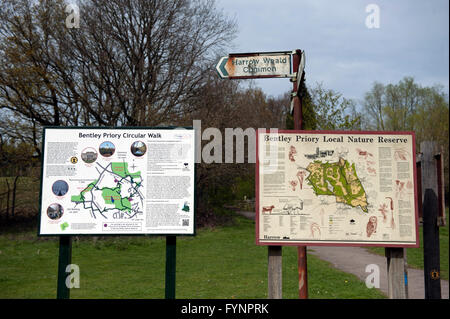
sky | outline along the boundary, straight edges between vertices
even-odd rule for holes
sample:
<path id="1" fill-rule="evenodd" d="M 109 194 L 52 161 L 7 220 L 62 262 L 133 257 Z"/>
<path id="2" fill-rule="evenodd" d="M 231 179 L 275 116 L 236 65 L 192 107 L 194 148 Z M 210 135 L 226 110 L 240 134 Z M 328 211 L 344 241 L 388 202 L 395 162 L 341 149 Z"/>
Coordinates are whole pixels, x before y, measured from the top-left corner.
<path id="1" fill-rule="evenodd" d="M 216 0 L 216 7 L 229 17 L 236 19 L 238 32 L 229 53 L 304 50 L 306 58 L 305 71 L 306 84 L 310 87 L 322 82 L 324 88 L 342 93 L 344 97 L 360 102 L 376 80 L 384 84 L 397 83 L 406 76 L 410 76 L 422 86 L 443 85 L 445 91 L 448 95 L 449 85 L 449 0 L 347 0 L 343 1 L 327 0 Z M 254 82 L 256 86 L 261 88 L 267 95 L 278 96 L 293 88 L 288 79 L 261 79 Z M 379 27 L 368 28 L 366 22 L 377 13 L 372 9 L 366 12 L 366 7 L 374 3 L 379 9 Z"/>

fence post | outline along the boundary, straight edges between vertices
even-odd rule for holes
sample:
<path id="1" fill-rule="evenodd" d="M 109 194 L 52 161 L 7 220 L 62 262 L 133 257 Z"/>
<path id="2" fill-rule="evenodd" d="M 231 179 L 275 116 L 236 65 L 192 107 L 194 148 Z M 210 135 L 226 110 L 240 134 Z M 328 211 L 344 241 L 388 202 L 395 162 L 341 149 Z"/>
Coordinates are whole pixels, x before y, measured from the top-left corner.
<path id="1" fill-rule="evenodd" d="M 282 299 L 282 246 L 268 246 L 268 299 Z"/>
<path id="2" fill-rule="evenodd" d="M 421 168 L 422 172 L 422 191 L 424 195 L 423 202 L 423 238 L 424 262 L 425 299 L 441 299 L 440 266 L 440 252 L 439 241 L 438 212 L 439 208 L 438 195 L 438 179 L 435 155 L 439 152 L 436 142 L 425 141 L 420 144 L 420 149 L 422 153 Z"/>

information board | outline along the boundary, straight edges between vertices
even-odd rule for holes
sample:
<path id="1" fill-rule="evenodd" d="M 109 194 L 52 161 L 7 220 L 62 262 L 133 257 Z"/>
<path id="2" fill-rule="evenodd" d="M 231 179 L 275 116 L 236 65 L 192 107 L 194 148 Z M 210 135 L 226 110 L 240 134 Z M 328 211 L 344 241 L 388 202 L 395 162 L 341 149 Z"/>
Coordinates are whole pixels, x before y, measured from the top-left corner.
<path id="1" fill-rule="evenodd" d="M 257 136 L 256 187 L 256 242 L 260 245 L 303 245 L 411 247 L 418 247 L 418 215 L 415 154 L 415 137 L 413 132 L 354 132 L 332 131 L 279 131 L 275 132 L 260 131 Z"/>
<path id="2" fill-rule="evenodd" d="M 160 128 L 116 128 L 112 129 L 93 127 L 89 128 L 67 127 L 63 128 L 45 127 L 43 134 L 43 143 L 39 235 L 73 235 L 78 234 L 101 235 L 140 234 L 181 235 L 193 235 L 195 231 L 194 210 L 194 192 L 195 174 L 194 159 L 195 149 L 194 130 L 183 128 L 172 129 Z"/>

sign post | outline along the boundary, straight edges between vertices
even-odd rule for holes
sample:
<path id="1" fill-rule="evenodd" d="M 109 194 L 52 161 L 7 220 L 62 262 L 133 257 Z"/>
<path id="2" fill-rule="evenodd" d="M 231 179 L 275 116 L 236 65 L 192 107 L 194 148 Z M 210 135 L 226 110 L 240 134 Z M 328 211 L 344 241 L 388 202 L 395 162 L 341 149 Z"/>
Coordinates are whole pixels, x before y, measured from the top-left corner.
<path id="1" fill-rule="evenodd" d="M 293 106 L 294 130 L 303 130 L 302 98 L 300 91 L 302 81 L 304 77 L 304 71 L 305 61 L 304 52 L 297 50 L 295 55 L 293 55 L 293 72 L 297 74 L 296 78 L 293 78 L 292 104 Z M 307 263 L 307 250 L 306 246 L 300 245 L 298 248 L 298 265 L 299 287 L 299 299 L 308 299 L 308 286 Z"/>
<path id="2" fill-rule="evenodd" d="M 256 241 L 258 245 L 329 246 L 376 246 L 385 247 L 388 264 L 389 294 L 390 298 L 406 298 L 404 258 L 403 251 L 405 247 L 418 247 L 418 209 L 415 156 L 415 138 L 413 132 L 388 132 L 279 130 L 278 132 L 262 131 L 257 134 L 256 227 Z M 304 256 L 299 252 L 299 288 L 306 283 L 302 274 Z M 435 277 L 439 277 L 439 269 L 433 272 Z"/>
<path id="3" fill-rule="evenodd" d="M 288 77 L 293 83 L 291 98 L 291 112 L 294 118 L 294 131 L 272 136 L 257 137 L 257 197 L 256 205 L 257 245 L 268 245 L 269 298 L 281 298 L 281 269 L 282 245 L 298 245 L 299 299 L 308 299 L 307 268 L 307 245 L 363 246 L 385 246 L 388 262 L 390 291 L 398 298 L 403 298 L 408 294 L 405 287 L 407 283 L 403 247 L 418 247 L 418 207 L 414 195 L 417 195 L 416 174 L 416 164 L 410 162 L 415 156 L 414 134 L 410 132 L 336 132 L 329 131 L 313 132 L 303 131 L 301 85 L 304 78 L 305 56 L 301 49 L 289 52 L 275 52 L 231 54 L 219 60 L 216 69 L 221 78 L 238 79 L 273 78 Z M 344 222 L 348 208 L 344 204 L 354 208 L 359 206 L 363 212 L 364 220 L 348 211 L 352 217 Z M 258 152 L 263 147 L 267 151 L 268 144 L 278 144 L 272 142 L 282 142 L 280 148 L 267 158 L 265 153 Z M 331 204 L 326 198 L 335 195 L 337 207 L 326 206 Z M 288 194 L 290 190 L 295 192 L 298 188 L 303 191 L 301 195 Z M 320 200 L 311 198 L 311 190 Z M 356 170 L 363 171 L 359 180 Z M 258 171 L 264 167 L 268 168 L 265 173 Z M 326 163 L 320 162 L 322 158 L 328 159 Z M 305 158 L 313 161 L 305 164 Z M 378 199 L 375 194 L 385 195 Z M 350 165 L 348 159 L 356 161 Z M 303 153 L 309 148 L 309 154 Z M 341 174 L 343 179 L 335 177 Z"/>
<path id="4" fill-rule="evenodd" d="M 282 246 L 268 246 L 268 299 L 282 299 Z"/>
<path id="5" fill-rule="evenodd" d="M 67 285 L 66 280 L 67 275 L 66 270 L 67 270 L 67 266 L 71 264 L 72 250 L 72 236 L 59 236 L 59 255 L 58 268 L 57 291 L 57 299 L 70 299 L 70 289 Z"/>
<path id="6" fill-rule="evenodd" d="M 405 267 L 404 252 L 404 248 L 395 248 L 386 247 L 385 250 L 385 255 L 387 259 L 388 290 L 388 295 L 390 299 L 407 299 L 407 294 L 405 276 Z"/>
<path id="7" fill-rule="evenodd" d="M 175 299 L 176 284 L 176 236 L 166 236 L 166 269 L 165 292 L 165 299 Z"/>
<path id="8" fill-rule="evenodd" d="M 300 50 L 294 51 L 267 52 L 249 53 L 234 53 L 220 59 L 216 66 L 216 71 L 222 79 L 250 79 L 273 78 L 289 78 L 293 79 L 295 92 L 298 92 L 299 84 L 296 86 L 296 78 L 299 67 Z M 268 274 L 268 299 L 282 299 L 282 246 L 268 246 L 267 250 L 268 258 L 267 264 Z M 304 270 L 306 276 L 306 259 L 301 257 L 302 265 L 299 258 L 299 267 Z M 304 63 L 304 59 L 302 59 L 301 70 L 303 73 Z M 302 287 L 301 291 L 305 291 Z M 293 72 L 290 71 L 293 67 Z"/>
<path id="9" fill-rule="evenodd" d="M 423 202 L 423 212 L 424 266 L 425 294 L 425 299 L 441 299 L 440 264 L 439 227 L 439 198 L 438 194 L 442 191 L 439 183 L 441 163 L 436 159 L 436 155 L 439 151 L 436 142 L 425 141 L 420 144 L 422 155 L 421 161 L 422 179 L 422 191 L 424 195 Z"/>
<path id="10" fill-rule="evenodd" d="M 176 236 L 181 235 L 195 236 L 195 205 L 194 201 L 195 187 L 195 131 L 191 128 L 151 128 L 129 127 L 115 128 L 93 127 L 45 127 L 43 134 L 42 172 L 38 236 L 60 236 L 58 272 L 57 298 L 69 298 L 70 292 L 66 282 L 67 267 L 71 262 L 71 236 L 78 235 L 100 236 L 119 235 L 166 235 L 166 298 L 175 299 L 176 243 Z"/>

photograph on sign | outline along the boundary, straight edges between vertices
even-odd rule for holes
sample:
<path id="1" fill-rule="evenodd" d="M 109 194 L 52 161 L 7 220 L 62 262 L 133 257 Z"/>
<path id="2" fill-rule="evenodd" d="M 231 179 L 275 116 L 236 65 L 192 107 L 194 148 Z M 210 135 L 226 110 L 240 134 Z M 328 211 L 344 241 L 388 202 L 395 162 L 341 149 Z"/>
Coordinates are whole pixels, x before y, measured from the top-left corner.
<path id="1" fill-rule="evenodd" d="M 152 234 L 194 235 L 194 187 L 195 179 L 194 154 L 195 149 L 194 130 L 182 128 L 176 129 L 121 128 L 117 129 L 89 128 L 48 128 L 44 128 L 39 235 L 71 235 L 78 234 L 95 235 Z"/>
<path id="2" fill-rule="evenodd" d="M 415 138 L 412 132 L 354 132 L 332 131 L 281 131 L 275 132 L 259 132 L 257 137 L 256 186 L 256 242 L 260 245 L 294 245 L 299 244 L 316 245 L 418 247 L 418 212 L 416 191 Z"/>

